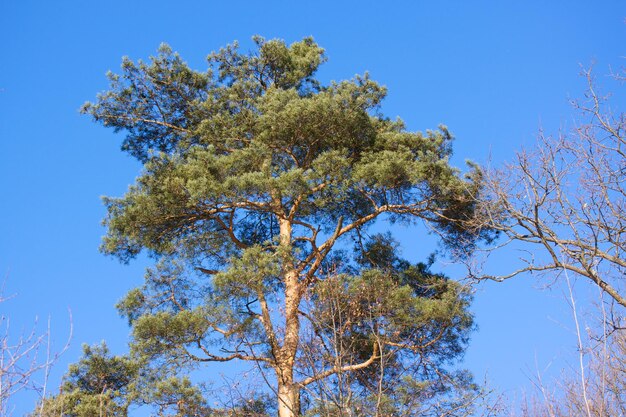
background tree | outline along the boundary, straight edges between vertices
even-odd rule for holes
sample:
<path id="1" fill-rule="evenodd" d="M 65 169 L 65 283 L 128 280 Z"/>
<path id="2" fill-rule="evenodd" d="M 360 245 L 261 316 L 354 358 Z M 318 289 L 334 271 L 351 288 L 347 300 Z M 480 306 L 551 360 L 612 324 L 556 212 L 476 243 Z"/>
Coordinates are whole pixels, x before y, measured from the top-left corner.
<path id="1" fill-rule="evenodd" d="M 98 346 L 83 346 L 83 358 L 76 364 L 71 365 L 68 372 L 65 376 L 58 395 L 44 400 L 42 405 L 34 412 L 32 416 L 61 416 L 76 417 L 99 416 L 126 416 L 130 402 L 129 392 L 132 390 L 132 386 L 138 375 L 138 367 L 128 358 L 110 355 L 107 347 L 104 343 Z"/>
<path id="2" fill-rule="evenodd" d="M 83 346 L 83 356 L 78 363 L 71 365 L 64 378 L 58 394 L 45 399 L 32 414 L 33 417 L 56 417 L 60 416 L 71 417 L 127 417 L 131 407 L 150 406 L 154 416 L 163 417 L 167 416 L 186 417 L 209 417 L 234 416 L 249 409 L 251 404 L 232 406 L 228 410 L 212 409 L 207 404 L 202 391 L 187 378 L 168 377 L 157 370 L 144 367 L 140 362 L 129 356 L 112 356 L 104 341 L 101 345 Z"/>
<path id="3" fill-rule="evenodd" d="M 480 205 L 480 227 L 488 227 L 499 231 L 505 240 L 501 242 L 501 246 L 512 244 L 526 253 L 519 268 L 513 271 L 481 277 L 503 280 L 528 272 L 551 273 L 565 270 L 589 280 L 621 307 L 626 307 L 626 291 L 624 276 L 626 269 L 626 140 L 625 135 L 626 115 L 610 107 L 605 96 L 600 95 L 595 89 L 591 71 L 585 71 L 588 87 L 585 101 L 573 103 L 580 113 L 574 128 L 555 137 L 545 136 L 542 131 L 536 149 L 519 152 L 515 162 L 497 170 L 485 170 L 485 184 L 484 197 Z"/>
<path id="4" fill-rule="evenodd" d="M 521 251 L 520 264 L 512 270 L 487 274 L 471 269 L 473 277 L 500 281 L 528 273 L 542 274 L 552 283 L 562 280 L 569 290 L 578 341 L 579 365 L 563 371 L 562 377 L 554 381 L 535 381 L 540 394 L 530 396 L 515 415 L 561 417 L 585 416 L 591 417 L 624 415 L 626 401 L 624 308 L 626 304 L 626 151 L 626 115 L 609 104 L 610 95 L 599 94 L 591 69 L 583 72 L 588 88 L 584 100 L 572 102 L 579 113 L 573 128 L 553 137 L 541 132 L 536 147 L 519 152 L 514 162 L 499 169 L 483 169 L 484 186 L 477 208 L 478 215 L 472 219 L 475 226 L 493 228 L 503 237 L 498 246 L 487 248 L 487 255 L 506 247 Z M 583 335 L 577 316 L 572 281 L 580 277 L 600 289 L 599 303 L 593 307 L 594 316 L 601 316 L 600 327 L 592 324 Z M 624 75 L 612 76 L 623 88 Z"/>
<path id="5" fill-rule="evenodd" d="M 208 56 L 208 72 L 193 71 L 165 45 L 149 63 L 124 60 L 121 75 L 110 74 L 111 88 L 82 109 L 100 123 L 126 133 L 122 148 L 144 164 L 143 172 L 123 198 L 106 198 L 108 232 L 101 249 L 127 262 L 144 249 L 158 261 L 147 273 L 145 286 L 131 291 L 118 307 L 133 327 L 132 350 L 149 364 L 172 373 L 206 362 L 249 361 L 272 374 L 280 417 L 300 415 L 302 390 L 315 383 L 351 372 L 363 372 L 382 360 L 405 364 L 417 359 L 422 369 L 417 382 L 428 384 L 445 372 L 444 366 L 462 353 L 472 322 L 465 290 L 442 276 L 410 272 L 411 265 L 357 265 L 363 249 L 349 250 L 350 240 L 367 239 L 367 228 L 380 218 L 408 223 L 423 219 L 449 238 L 448 242 L 466 242 L 467 232 L 455 221 L 472 215 L 479 177 L 463 179 L 449 163 L 452 138 L 445 128 L 425 134 L 407 132 L 402 122 L 385 119 L 378 110 L 386 90 L 365 76 L 323 86 L 314 74 L 325 58 L 322 50 L 310 37 L 289 46 L 278 40 L 255 39 L 257 50 L 243 55 L 234 44 Z M 360 308 L 342 337 L 358 341 L 348 360 L 324 359 L 312 374 L 302 367 L 304 334 L 325 318 L 310 313 L 323 310 L 324 289 L 334 285 L 351 306 Z"/>
<path id="6" fill-rule="evenodd" d="M 579 330 L 579 346 L 580 364 L 563 370 L 554 380 L 545 381 L 539 373 L 533 382 L 536 390 L 523 398 L 521 404 L 511 405 L 511 416 L 532 417 L 569 417 L 584 416 L 589 417 L 622 416 L 626 415 L 626 332 L 622 329 L 616 330 L 608 337 L 587 327 L 586 331 Z"/>
<path id="7" fill-rule="evenodd" d="M 11 322 L 11 317 L 3 313 L 0 316 L 0 417 L 11 416 L 14 411 L 15 399 L 17 395 L 26 391 L 34 392 L 41 396 L 46 396 L 48 378 L 51 368 L 58 359 L 68 348 L 72 332 L 71 324 L 67 342 L 61 350 L 54 353 L 50 338 L 50 320 L 48 320 L 46 332 L 38 332 L 37 322 L 29 333 L 21 334 L 16 334 Z M 10 297 L 5 297 L 2 292 L 3 286 L 0 290 L 0 305 L 9 301 Z"/>

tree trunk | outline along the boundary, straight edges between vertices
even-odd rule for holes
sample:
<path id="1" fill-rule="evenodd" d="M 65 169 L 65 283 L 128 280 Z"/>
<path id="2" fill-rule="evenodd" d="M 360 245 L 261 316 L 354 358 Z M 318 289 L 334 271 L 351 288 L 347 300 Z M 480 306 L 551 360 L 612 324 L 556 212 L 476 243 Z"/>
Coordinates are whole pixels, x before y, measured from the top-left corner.
<path id="1" fill-rule="evenodd" d="M 296 272 L 292 270 L 285 274 L 285 333 L 282 347 L 279 355 L 278 362 L 279 371 L 277 376 L 278 382 L 278 417 L 296 417 L 300 416 L 300 394 L 299 387 L 294 382 L 293 375 L 295 360 L 299 343 L 299 334 L 300 326 L 298 314 L 298 309 L 300 297 Z"/>
<path id="2" fill-rule="evenodd" d="M 301 298 L 301 289 L 298 280 L 298 273 L 290 259 L 283 266 L 283 277 L 285 288 L 285 330 L 283 343 L 277 359 L 278 365 L 277 377 L 278 381 L 278 417 L 300 417 L 300 387 L 294 384 L 293 373 L 295 360 L 298 349 L 300 332 L 299 309 Z M 291 251 L 292 226 L 291 222 L 285 219 L 279 219 L 280 231 L 280 246 Z"/>
<path id="3" fill-rule="evenodd" d="M 300 397 L 299 386 L 292 384 L 286 384 L 279 381 L 278 388 L 278 417 L 300 417 Z"/>

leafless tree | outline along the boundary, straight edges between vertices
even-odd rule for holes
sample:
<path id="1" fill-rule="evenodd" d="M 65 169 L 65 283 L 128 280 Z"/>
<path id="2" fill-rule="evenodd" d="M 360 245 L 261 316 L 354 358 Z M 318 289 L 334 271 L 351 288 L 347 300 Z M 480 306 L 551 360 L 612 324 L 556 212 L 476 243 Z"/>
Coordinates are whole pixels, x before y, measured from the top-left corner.
<path id="1" fill-rule="evenodd" d="M 569 291 L 568 301 L 573 312 L 577 339 L 578 363 L 555 381 L 543 381 L 539 376 L 535 381 L 537 395 L 530 395 L 509 415 L 523 417 L 626 416 L 626 332 L 624 317 L 626 295 L 626 114 L 611 105 L 616 97 L 598 92 L 597 81 L 591 70 L 583 70 L 588 89 L 583 99 L 571 102 L 578 113 L 573 127 L 553 136 L 540 132 L 536 146 L 518 153 L 514 161 L 499 169 L 483 168 L 484 194 L 476 200 L 480 215 L 473 219 L 476 228 L 491 228 L 499 233 L 498 244 L 485 249 L 487 257 L 469 264 L 470 274 L 473 278 L 501 281 L 524 274 L 539 274 L 550 283 L 561 281 Z M 571 283 L 581 278 L 598 287 L 600 293 L 595 314 L 601 317 L 597 326 L 581 330 Z M 488 259 L 493 254 L 503 255 L 503 246 L 519 252 L 519 263 L 508 270 L 494 270 Z M 613 92 L 619 93 L 624 81 L 624 72 L 610 77 L 618 85 Z"/>
<path id="2" fill-rule="evenodd" d="M 10 317 L 3 312 L 0 316 L 0 417 L 7 417 L 12 415 L 14 410 L 14 398 L 18 393 L 29 390 L 36 392 L 40 397 L 45 397 L 47 393 L 47 384 L 51 366 L 56 362 L 60 355 L 68 349 L 72 331 L 70 319 L 70 333 L 66 344 L 59 352 L 52 352 L 52 348 L 49 318 L 45 332 L 38 332 L 37 320 L 30 331 L 24 332 L 17 331 L 12 327 Z M 5 303 L 12 297 L 4 297 L 0 288 L 0 305 Z"/>
<path id="3" fill-rule="evenodd" d="M 533 380 L 536 391 L 522 399 L 522 403 L 512 407 L 511 417 L 626 417 L 626 330 L 616 329 L 608 338 L 604 333 L 598 334 L 593 330 L 582 331 L 578 325 L 573 295 L 570 304 L 574 312 L 578 342 L 579 364 L 563 370 L 560 376 L 551 381 L 544 381 L 539 373 Z M 603 316 L 599 328 L 603 330 L 606 320 Z"/>
<path id="4" fill-rule="evenodd" d="M 472 277 L 488 278 L 500 281 L 526 273 L 544 273 L 558 276 L 553 273 L 567 271 L 588 280 L 599 287 L 613 302 L 622 307 L 626 307 L 626 193 L 626 117 L 624 112 L 616 112 L 609 104 L 609 96 L 600 94 L 596 89 L 596 82 L 590 69 L 582 72 L 589 86 L 584 100 L 572 102 L 579 115 L 575 127 L 556 136 L 551 136 L 540 133 L 535 149 L 519 151 L 515 160 L 501 169 L 484 169 L 485 193 L 478 203 L 481 215 L 474 226 L 496 229 L 502 238 L 498 247 L 509 246 L 521 251 L 520 264 L 508 271 L 497 271 L 493 274 L 485 274 L 472 268 Z M 625 78 L 619 75 L 613 78 L 621 86 Z"/>

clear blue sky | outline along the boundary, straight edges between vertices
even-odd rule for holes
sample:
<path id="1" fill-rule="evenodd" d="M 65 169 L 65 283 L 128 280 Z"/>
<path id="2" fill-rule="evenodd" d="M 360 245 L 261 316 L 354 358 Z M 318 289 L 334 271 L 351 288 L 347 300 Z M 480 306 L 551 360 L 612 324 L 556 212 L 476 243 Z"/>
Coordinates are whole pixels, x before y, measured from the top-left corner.
<path id="1" fill-rule="evenodd" d="M 138 173 L 139 165 L 118 150 L 122 138 L 77 113 L 81 104 L 106 88 L 105 71 L 118 69 L 123 56 L 146 59 L 163 42 L 169 43 L 193 68 L 204 70 L 206 54 L 236 39 L 247 49 L 254 34 L 294 41 L 311 34 L 326 50 L 329 60 L 320 72 L 322 80 L 339 80 L 367 71 L 390 91 L 383 109 L 389 117 L 401 116 L 411 130 L 426 130 L 444 122 L 456 136 L 455 161 L 460 166 L 465 158 L 496 164 L 512 156 L 522 144 L 531 144 L 540 126 L 551 133 L 573 122 L 568 98 L 580 96 L 585 87 L 578 66 L 594 63 L 601 83 L 610 68 L 624 67 L 626 2 L 620 1 L 396 1 L 245 2 L 241 1 L 54 1 L 4 0 L 0 1 L 0 187 L 0 274 L 6 277 L 5 293 L 18 296 L 0 306 L 0 311 L 12 317 L 12 332 L 26 331 L 35 318 L 52 317 L 54 343 L 60 347 L 69 330 L 68 307 L 72 310 L 74 331 L 72 346 L 53 371 L 51 385 L 56 386 L 68 363 L 78 360 L 81 343 L 95 343 L 105 339 L 116 353 L 125 352 L 128 329 L 113 307 L 126 291 L 141 282 L 145 264 L 141 261 L 125 266 L 98 253 L 104 211 L 100 201 L 102 195 L 120 196 Z M 464 364 L 480 378 L 487 372 L 493 385 L 513 394 L 530 385 L 527 375 L 552 363 L 557 372 L 562 357 L 575 349 L 569 315 L 560 291 L 539 291 L 531 277 L 503 284 L 488 284 L 480 287 L 473 306 L 480 329 L 474 335 Z M 405 257 L 416 257 L 432 251 L 414 231 L 402 232 Z M 18 416 L 33 406 L 24 402 L 15 409 Z"/>

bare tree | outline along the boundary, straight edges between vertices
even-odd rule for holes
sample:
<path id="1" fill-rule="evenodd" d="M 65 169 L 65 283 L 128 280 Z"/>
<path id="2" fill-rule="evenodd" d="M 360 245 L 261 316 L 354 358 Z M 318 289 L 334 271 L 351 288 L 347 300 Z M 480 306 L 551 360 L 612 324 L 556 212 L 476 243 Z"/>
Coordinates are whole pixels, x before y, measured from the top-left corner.
<path id="1" fill-rule="evenodd" d="M 596 90 L 593 73 L 589 70 L 583 72 L 588 84 L 585 100 L 572 102 L 580 117 L 573 128 L 554 137 L 540 133 L 536 149 L 519 151 L 514 162 L 499 169 L 484 169 L 485 193 L 478 203 L 481 214 L 475 226 L 495 229 L 503 238 L 498 247 L 509 246 L 522 251 L 521 264 L 512 270 L 486 275 L 472 270 L 472 277 L 488 278 L 500 281 L 525 273 L 553 273 L 557 271 L 568 271 L 589 280 L 600 288 L 614 302 L 626 308 L 626 290 L 624 276 L 626 269 L 626 115 L 622 112 L 615 112 L 609 105 L 608 96 L 603 96 Z M 621 85 L 624 79 L 619 75 L 613 78 Z"/>
<path id="2" fill-rule="evenodd" d="M 543 381 L 540 376 L 534 381 L 538 393 L 527 398 L 509 415 L 527 417 L 626 416 L 626 336 L 623 309 L 626 305 L 626 114 L 609 105 L 611 96 L 601 94 L 596 87 L 596 80 L 591 70 L 583 70 L 587 88 L 584 99 L 572 102 L 578 116 L 572 128 L 551 136 L 540 132 L 536 146 L 532 149 L 519 151 L 514 161 L 499 169 L 481 169 L 484 185 L 482 197 L 476 199 L 478 215 L 473 227 L 493 229 L 499 233 L 499 244 L 486 249 L 487 258 L 480 262 L 473 258 L 469 267 L 472 278 L 501 281 L 528 273 L 541 275 L 551 282 L 561 281 L 569 291 L 568 301 L 573 312 L 577 339 L 578 363 L 555 381 Z M 600 325 L 581 330 L 576 301 L 572 292 L 572 281 L 582 279 L 598 287 L 600 294 L 596 313 L 601 312 Z M 504 247 L 519 251 L 519 263 L 508 271 L 494 270 L 488 262 L 488 256 Z M 623 73 L 612 77 L 619 87 L 623 85 Z"/>
<path id="3" fill-rule="evenodd" d="M 536 392 L 523 399 L 521 404 L 512 407 L 511 417 L 622 417 L 626 416 L 626 332 L 622 329 L 615 330 L 609 338 L 603 334 L 598 335 L 590 329 L 583 333 L 577 324 L 578 348 L 580 359 L 579 365 L 563 370 L 559 377 L 551 381 L 544 381 L 539 373 L 533 381 Z"/>
<path id="4" fill-rule="evenodd" d="M 59 352 L 52 352 L 50 325 L 50 319 L 48 319 L 46 330 L 42 333 L 38 332 L 37 320 L 30 331 L 17 335 L 11 325 L 11 321 L 8 315 L 1 313 L 0 318 L 0 417 L 6 417 L 12 415 L 15 407 L 13 400 L 18 393 L 29 390 L 38 393 L 41 397 L 45 397 L 47 393 L 47 383 L 51 367 L 56 362 L 60 355 L 68 349 L 72 331 L 72 327 L 70 324 L 70 333 L 66 344 Z M 0 290 L 0 305 L 6 302 L 12 297 L 5 297 Z"/>

